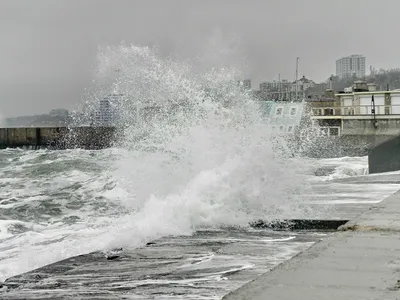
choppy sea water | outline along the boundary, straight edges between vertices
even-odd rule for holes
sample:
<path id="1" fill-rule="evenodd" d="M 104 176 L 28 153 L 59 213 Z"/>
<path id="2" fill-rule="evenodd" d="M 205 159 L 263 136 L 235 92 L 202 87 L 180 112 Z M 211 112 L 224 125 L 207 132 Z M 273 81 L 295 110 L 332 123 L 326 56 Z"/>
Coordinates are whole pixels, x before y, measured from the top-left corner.
<path id="1" fill-rule="evenodd" d="M 238 207 L 236 198 L 218 204 L 207 192 L 210 173 L 186 190 L 179 189 L 180 195 L 171 187 L 180 176 L 178 171 L 169 177 L 149 178 L 152 173 L 146 172 L 146 164 L 127 166 L 130 162 L 125 152 L 117 149 L 94 151 L 77 150 L 57 151 L 41 150 L 37 151 L 13 150 L 0 150 L 0 280 L 78 255 L 98 251 L 99 258 L 85 258 L 66 273 L 52 274 L 52 269 L 33 285 L 1 290 L 0 296 L 12 299 L 64 299 L 68 294 L 91 299 L 96 295 L 111 299 L 125 297 L 129 299 L 217 299 L 309 247 L 328 233 L 312 232 L 275 232 L 267 230 L 256 230 L 245 226 L 250 219 L 263 217 L 255 212 L 260 206 L 245 202 Z M 320 160 L 302 159 L 302 180 L 301 198 L 294 198 L 291 206 L 282 198 L 283 210 L 277 209 L 277 193 L 271 192 L 273 199 L 265 198 L 265 219 L 276 217 L 338 218 L 349 219 L 399 189 L 400 175 L 395 173 L 367 175 L 367 157 L 346 158 Z M 121 247 L 116 261 L 106 260 L 104 254 Z M 213 199 L 202 202 L 192 198 L 199 195 Z M 141 198 L 137 198 L 136 192 L 142 192 Z M 65 282 L 61 287 L 54 282 Z M 130 182 L 129 177 L 140 182 Z M 196 187 L 202 191 L 193 193 Z M 268 215 L 268 206 L 273 213 Z"/>

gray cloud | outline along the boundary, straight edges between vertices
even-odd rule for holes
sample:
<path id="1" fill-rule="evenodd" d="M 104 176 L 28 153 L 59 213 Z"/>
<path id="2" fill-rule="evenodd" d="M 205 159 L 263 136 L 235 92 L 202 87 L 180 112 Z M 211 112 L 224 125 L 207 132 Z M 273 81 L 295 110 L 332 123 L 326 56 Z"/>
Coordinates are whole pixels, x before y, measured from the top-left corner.
<path id="1" fill-rule="evenodd" d="M 163 54 L 175 53 L 187 59 L 209 50 L 211 60 L 212 49 L 224 47 L 238 49 L 229 59 L 246 61 L 245 73 L 256 83 L 277 78 L 277 74 L 289 79 L 294 79 L 296 56 L 300 57 L 300 73 L 319 81 L 325 80 L 334 70 L 336 58 L 358 52 L 367 56 L 367 64 L 385 68 L 396 67 L 399 44 L 395 39 L 399 22 L 396 14 L 400 6 L 399 0 L 376 1 L 372 0 L 338 0 L 334 1 L 316 0 L 295 1 L 291 0 L 247 1 L 226 0 L 214 1 L 162 0 L 156 1 L 106 0 L 0 0 L 0 114 L 7 116 L 45 112 L 52 108 L 63 107 L 70 108 L 82 98 L 84 89 L 89 86 L 94 72 L 98 46 L 118 44 L 122 41 L 139 45 L 159 45 Z"/>

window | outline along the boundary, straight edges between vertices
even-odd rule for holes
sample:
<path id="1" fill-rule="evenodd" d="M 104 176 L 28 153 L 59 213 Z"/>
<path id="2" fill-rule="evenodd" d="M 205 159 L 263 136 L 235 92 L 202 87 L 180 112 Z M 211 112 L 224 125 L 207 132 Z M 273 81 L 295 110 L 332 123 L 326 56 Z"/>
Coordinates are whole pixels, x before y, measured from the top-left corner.
<path id="1" fill-rule="evenodd" d="M 294 132 L 293 131 L 293 126 L 288 126 L 287 132 L 290 133 Z"/>
<path id="2" fill-rule="evenodd" d="M 283 109 L 284 108 L 280 107 L 276 109 L 276 115 L 282 115 L 283 111 Z"/>
<path id="3" fill-rule="evenodd" d="M 329 131 L 329 135 L 332 136 L 338 136 L 339 134 L 339 128 L 330 128 Z"/>
<path id="4" fill-rule="evenodd" d="M 280 126 L 280 132 L 283 132 L 284 130 L 284 126 Z"/>
<path id="5" fill-rule="evenodd" d="M 329 135 L 328 134 L 328 128 L 324 127 L 323 126 L 320 130 L 320 135 L 325 136 Z"/>
<path id="6" fill-rule="evenodd" d="M 389 115 L 390 113 L 390 107 L 389 106 L 385 106 L 385 115 Z"/>
<path id="7" fill-rule="evenodd" d="M 321 114 L 321 109 L 313 109 L 313 115 L 318 116 L 322 115 Z"/>
<path id="8" fill-rule="evenodd" d="M 297 108 L 293 107 L 292 107 L 290 111 L 290 115 L 293 116 L 295 116 L 297 112 Z"/>

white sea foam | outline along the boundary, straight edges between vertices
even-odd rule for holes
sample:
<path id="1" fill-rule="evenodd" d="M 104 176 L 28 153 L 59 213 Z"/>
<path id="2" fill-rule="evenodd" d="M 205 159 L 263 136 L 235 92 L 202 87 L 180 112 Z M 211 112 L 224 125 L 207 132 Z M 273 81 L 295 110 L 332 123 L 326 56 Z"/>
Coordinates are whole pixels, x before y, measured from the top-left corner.
<path id="1" fill-rule="evenodd" d="M 319 176 L 314 178 L 314 180 L 319 180 L 323 181 L 335 179 L 345 178 L 357 176 L 368 175 L 368 157 L 342 157 L 340 158 L 321 159 L 315 162 L 318 167 L 330 167 L 334 168 L 333 172 L 330 172 L 324 176 Z"/>

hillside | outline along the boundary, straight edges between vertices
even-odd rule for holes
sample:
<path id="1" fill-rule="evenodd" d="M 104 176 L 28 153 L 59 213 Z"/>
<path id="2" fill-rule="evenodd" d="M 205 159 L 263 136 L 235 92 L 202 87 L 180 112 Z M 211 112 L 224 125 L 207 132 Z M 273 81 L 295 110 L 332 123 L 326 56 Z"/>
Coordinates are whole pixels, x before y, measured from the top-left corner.
<path id="1" fill-rule="evenodd" d="M 332 86 L 335 91 L 342 91 L 344 88 L 352 86 L 355 80 L 364 80 L 368 83 L 373 83 L 377 84 L 377 90 L 386 90 L 388 85 L 390 90 L 396 89 L 400 89 L 400 69 L 395 69 L 385 70 L 381 69 L 380 71 L 372 71 L 372 73 L 364 78 L 359 78 L 353 77 L 351 78 L 339 79 L 336 77 L 332 77 Z"/>

